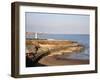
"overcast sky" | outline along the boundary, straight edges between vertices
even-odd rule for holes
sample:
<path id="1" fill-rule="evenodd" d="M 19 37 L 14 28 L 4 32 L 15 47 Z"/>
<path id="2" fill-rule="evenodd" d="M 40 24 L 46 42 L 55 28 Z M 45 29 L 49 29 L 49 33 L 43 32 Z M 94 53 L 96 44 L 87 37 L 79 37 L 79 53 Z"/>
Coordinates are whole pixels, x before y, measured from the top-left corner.
<path id="1" fill-rule="evenodd" d="M 89 15 L 83 15 L 67 14 L 58 14 L 42 13 L 38 13 L 26 12 L 25 15 L 25 20 L 26 32 L 42 32 L 47 33 L 62 34 L 89 34 L 89 20 L 90 22 L 89 18 Z"/>

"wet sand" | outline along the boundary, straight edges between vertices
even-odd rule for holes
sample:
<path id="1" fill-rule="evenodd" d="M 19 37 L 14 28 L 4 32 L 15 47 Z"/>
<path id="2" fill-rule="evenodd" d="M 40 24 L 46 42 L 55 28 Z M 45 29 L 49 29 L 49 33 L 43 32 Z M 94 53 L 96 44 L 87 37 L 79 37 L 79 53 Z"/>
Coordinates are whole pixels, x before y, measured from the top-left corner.
<path id="1" fill-rule="evenodd" d="M 69 59 L 59 59 L 55 57 L 57 56 L 46 56 L 40 60 L 39 63 L 44 65 L 53 66 L 66 65 L 74 65 L 85 64 L 89 64 L 89 60 L 83 60 Z"/>

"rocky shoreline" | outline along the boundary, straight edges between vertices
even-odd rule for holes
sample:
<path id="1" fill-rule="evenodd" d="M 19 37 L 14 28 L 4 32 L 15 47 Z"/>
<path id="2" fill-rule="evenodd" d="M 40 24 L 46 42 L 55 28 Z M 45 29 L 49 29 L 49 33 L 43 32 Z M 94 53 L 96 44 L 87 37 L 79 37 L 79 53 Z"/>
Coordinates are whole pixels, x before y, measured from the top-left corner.
<path id="1" fill-rule="evenodd" d="M 81 44 L 80 44 L 77 42 L 65 40 L 26 40 L 26 57 L 33 61 L 33 63 L 36 62 L 34 63 L 39 62 L 41 64 L 45 64 L 45 66 L 47 64 L 48 65 L 46 61 L 46 64 L 44 63 L 45 61 L 43 60 L 46 56 L 46 60 L 48 56 L 64 55 L 69 56 L 71 54 L 76 53 L 74 52 L 79 53 L 83 51 L 84 51 L 85 47 Z M 49 57 L 48 59 L 50 59 Z"/>

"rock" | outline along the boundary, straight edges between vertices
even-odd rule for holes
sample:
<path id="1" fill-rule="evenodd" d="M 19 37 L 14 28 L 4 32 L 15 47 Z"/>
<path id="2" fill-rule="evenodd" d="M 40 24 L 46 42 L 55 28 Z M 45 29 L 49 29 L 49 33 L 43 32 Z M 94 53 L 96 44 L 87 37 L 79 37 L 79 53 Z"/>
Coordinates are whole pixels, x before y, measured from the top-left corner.
<path id="1" fill-rule="evenodd" d="M 47 48 L 38 48 L 37 54 L 42 54 L 40 53 L 45 54 L 49 52 L 49 49 Z"/>
<path id="2" fill-rule="evenodd" d="M 27 40 L 26 43 L 26 49 L 27 61 L 29 59 L 30 60 L 31 58 L 32 63 L 38 63 L 39 60 L 45 56 L 48 56 L 50 54 L 56 55 L 56 58 L 60 59 L 61 57 L 61 59 L 64 58 L 64 60 L 66 55 L 67 57 L 73 53 L 75 52 L 80 53 L 78 52 L 83 51 L 84 47 L 85 46 L 78 44 L 80 43 L 69 41 L 56 41 L 42 40 Z"/>
<path id="3" fill-rule="evenodd" d="M 27 45 L 26 48 L 26 53 L 34 53 L 34 55 L 37 51 L 36 46 L 32 45 Z"/>
<path id="4" fill-rule="evenodd" d="M 35 45 L 36 44 L 32 45 L 27 45 L 26 48 L 26 55 L 27 61 L 29 59 L 30 61 L 30 58 L 33 63 L 37 63 L 38 61 L 39 60 L 44 56 L 48 55 L 50 53 L 48 48 L 44 48 L 37 45 L 39 44 Z"/>

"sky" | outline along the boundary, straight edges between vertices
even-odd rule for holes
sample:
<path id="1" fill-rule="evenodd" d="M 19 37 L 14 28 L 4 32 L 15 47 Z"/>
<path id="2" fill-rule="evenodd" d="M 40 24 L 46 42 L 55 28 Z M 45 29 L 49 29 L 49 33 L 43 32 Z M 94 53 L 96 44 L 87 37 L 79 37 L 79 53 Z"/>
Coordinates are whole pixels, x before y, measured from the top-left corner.
<path id="1" fill-rule="evenodd" d="M 90 25 L 89 26 L 90 19 L 89 21 L 90 17 L 89 19 L 90 16 L 88 15 L 84 15 L 80 14 L 81 15 L 75 14 L 61 14 L 55 13 L 57 14 L 53 13 L 40 13 L 30 12 L 26 12 L 25 15 L 25 26 L 26 32 L 39 32 L 46 33 L 61 34 L 89 34 L 89 27 Z"/>

